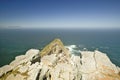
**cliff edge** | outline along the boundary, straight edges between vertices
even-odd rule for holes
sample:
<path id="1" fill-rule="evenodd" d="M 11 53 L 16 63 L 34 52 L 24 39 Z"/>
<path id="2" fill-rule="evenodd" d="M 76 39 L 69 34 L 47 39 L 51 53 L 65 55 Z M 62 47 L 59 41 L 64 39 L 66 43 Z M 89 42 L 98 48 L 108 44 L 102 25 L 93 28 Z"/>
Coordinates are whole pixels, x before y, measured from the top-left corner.
<path id="1" fill-rule="evenodd" d="M 73 54 L 72 55 L 68 48 L 67 50 L 60 39 L 55 39 L 49 44 L 41 51 L 40 51 L 36 49 L 31 49 L 27 51 L 25 55 L 21 55 L 14 58 L 16 59 L 14 60 L 8 65 L 6 65 L 0 68 L 0 80 L 120 80 L 120 68 L 113 64 L 110 60 L 106 54 L 96 50 L 94 51 L 82 51 L 80 52 L 80 56 L 77 56 Z"/>

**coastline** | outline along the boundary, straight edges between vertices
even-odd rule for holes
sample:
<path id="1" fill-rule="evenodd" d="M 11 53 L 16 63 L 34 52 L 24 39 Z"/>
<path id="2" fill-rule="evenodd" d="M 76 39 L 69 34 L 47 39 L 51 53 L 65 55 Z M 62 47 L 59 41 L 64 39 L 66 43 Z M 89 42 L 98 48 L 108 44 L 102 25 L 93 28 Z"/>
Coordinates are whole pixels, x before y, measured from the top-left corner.
<path id="1" fill-rule="evenodd" d="M 95 80 L 97 79 L 102 80 L 116 80 L 114 79 L 119 80 L 120 78 L 120 68 L 116 66 L 111 62 L 109 58 L 106 54 L 101 52 L 97 50 L 93 51 L 80 51 L 80 56 L 79 56 L 72 54 L 71 54 L 70 50 L 64 47 L 64 45 L 59 45 L 62 43 L 61 40 L 57 39 L 58 40 L 54 39 L 56 40 L 47 45 L 49 48 L 48 47 L 43 49 L 43 51 L 42 51 L 35 49 L 31 49 L 27 51 L 25 55 L 16 56 L 14 60 L 8 65 L 6 65 L 0 68 L 0 80 L 39 80 L 52 80 L 60 80 L 58 79 L 72 80 L 92 80 L 90 79 Z M 40 55 L 41 53 L 45 52 L 45 54 Z M 74 47 L 76 46 L 71 46 Z M 61 72 L 62 70 L 62 74 Z M 49 51 L 46 51 L 47 50 Z M 55 74 L 57 75 L 54 75 Z M 15 75 L 17 76 L 14 76 Z"/>

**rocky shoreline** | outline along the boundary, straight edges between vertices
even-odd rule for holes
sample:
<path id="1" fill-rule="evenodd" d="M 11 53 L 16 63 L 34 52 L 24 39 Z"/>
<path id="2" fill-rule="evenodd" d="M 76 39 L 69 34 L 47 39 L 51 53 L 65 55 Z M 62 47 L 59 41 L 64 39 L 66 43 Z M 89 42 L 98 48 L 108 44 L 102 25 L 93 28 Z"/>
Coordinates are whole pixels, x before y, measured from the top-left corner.
<path id="1" fill-rule="evenodd" d="M 53 41 L 45 47 L 42 51 L 35 49 L 31 49 L 27 51 L 25 55 L 21 55 L 14 58 L 16 59 L 13 61 L 8 65 L 6 65 L 0 68 L 0 80 L 120 80 L 120 68 L 115 65 L 111 62 L 109 58 L 106 54 L 101 52 L 97 50 L 93 51 L 82 51 L 80 52 L 80 56 L 74 55 L 68 50 L 70 49 L 66 49 L 60 39 L 56 39 Z"/>

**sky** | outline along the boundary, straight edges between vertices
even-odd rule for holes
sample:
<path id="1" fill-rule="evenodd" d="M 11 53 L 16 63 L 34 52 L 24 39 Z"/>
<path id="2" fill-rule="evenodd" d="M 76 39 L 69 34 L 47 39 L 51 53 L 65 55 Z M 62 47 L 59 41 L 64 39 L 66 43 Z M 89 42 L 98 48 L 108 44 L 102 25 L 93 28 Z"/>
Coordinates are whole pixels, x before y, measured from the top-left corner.
<path id="1" fill-rule="evenodd" d="M 0 0 L 0 28 L 11 28 L 9 29 L 16 28 L 56 28 L 67 28 L 65 29 L 72 28 L 82 28 L 89 29 L 87 28 L 94 29 L 100 29 L 98 28 L 110 29 L 114 28 L 118 29 L 119 28 L 120 30 L 120 0 Z"/>

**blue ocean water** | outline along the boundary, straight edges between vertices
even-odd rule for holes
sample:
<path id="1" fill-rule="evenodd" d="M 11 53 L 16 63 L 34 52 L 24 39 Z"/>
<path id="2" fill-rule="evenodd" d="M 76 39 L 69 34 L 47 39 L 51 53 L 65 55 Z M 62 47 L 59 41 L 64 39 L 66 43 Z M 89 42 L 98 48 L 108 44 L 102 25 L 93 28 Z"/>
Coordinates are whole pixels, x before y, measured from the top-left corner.
<path id="1" fill-rule="evenodd" d="M 15 56 L 23 54 L 25 54 L 25 53 L 28 49 L 33 48 L 40 49 L 40 50 L 47 44 L 55 38 L 60 38 L 63 42 L 65 46 L 69 46 L 73 45 L 77 47 L 77 50 L 83 50 L 85 47 L 88 51 L 89 50 L 93 51 L 97 49 L 101 51 L 102 52 L 106 53 L 110 58 L 112 62 L 118 66 L 120 66 L 120 30 L 85 30 L 67 30 L 49 29 L 51 30 L 47 29 L 1 29 L 0 32 L 0 66 L 2 66 L 6 64 L 9 64 L 14 58 L 15 60 Z"/>

